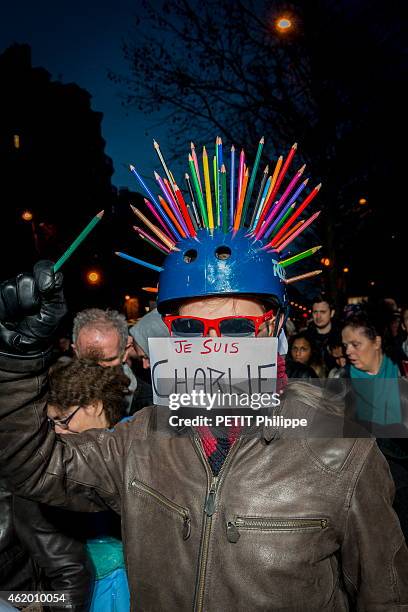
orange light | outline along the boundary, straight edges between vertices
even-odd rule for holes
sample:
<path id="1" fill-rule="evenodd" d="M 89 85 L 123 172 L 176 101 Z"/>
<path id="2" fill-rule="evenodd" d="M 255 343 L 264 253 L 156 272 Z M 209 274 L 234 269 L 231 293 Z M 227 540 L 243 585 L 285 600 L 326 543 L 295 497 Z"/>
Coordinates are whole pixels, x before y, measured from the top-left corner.
<path id="1" fill-rule="evenodd" d="M 284 16 L 277 19 L 275 25 L 276 25 L 276 29 L 281 32 L 286 32 L 292 28 L 292 21 L 286 16 Z"/>
<path id="2" fill-rule="evenodd" d="M 14 134 L 13 137 L 13 142 L 15 150 L 20 148 L 20 136 L 18 134 Z"/>
<path id="3" fill-rule="evenodd" d="M 86 277 L 89 284 L 96 285 L 100 283 L 101 279 L 101 274 L 98 272 L 94 270 L 92 270 L 87 273 Z"/>
<path id="4" fill-rule="evenodd" d="M 125 295 L 125 299 L 126 301 L 130 299 L 130 295 Z"/>
<path id="5" fill-rule="evenodd" d="M 367 199 L 365 198 L 360 198 L 359 200 L 359 204 L 362 205 L 366 205 L 367 203 Z"/>
<path id="6" fill-rule="evenodd" d="M 348 267 L 344 267 L 343 270 L 344 273 L 348 273 L 349 272 L 349 268 Z"/>
<path id="7" fill-rule="evenodd" d="M 328 258 L 322 258 L 321 260 L 321 264 L 327 267 L 331 265 L 331 260 Z"/>
<path id="8" fill-rule="evenodd" d="M 33 220 L 33 214 L 31 211 L 27 210 L 26 210 L 22 213 L 21 217 L 24 221 L 29 222 Z"/>

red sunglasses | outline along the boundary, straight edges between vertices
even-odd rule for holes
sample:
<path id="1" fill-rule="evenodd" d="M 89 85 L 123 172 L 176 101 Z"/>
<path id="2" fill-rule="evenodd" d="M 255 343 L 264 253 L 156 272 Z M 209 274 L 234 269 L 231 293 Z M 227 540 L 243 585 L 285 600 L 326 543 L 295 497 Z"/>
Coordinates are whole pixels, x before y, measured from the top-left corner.
<path id="1" fill-rule="evenodd" d="M 218 336 L 241 337 L 250 336 L 257 336 L 261 325 L 270 320 L 275 316 L 275 312 L 272 309 L 261 316 L 230 316 L 211 319 L 191 316 L 177 316 L 169 315 L 162 318 L 167 327 L 171 336 L 198 337 L 208 336 L 210 330 L 214 330 Z"/>

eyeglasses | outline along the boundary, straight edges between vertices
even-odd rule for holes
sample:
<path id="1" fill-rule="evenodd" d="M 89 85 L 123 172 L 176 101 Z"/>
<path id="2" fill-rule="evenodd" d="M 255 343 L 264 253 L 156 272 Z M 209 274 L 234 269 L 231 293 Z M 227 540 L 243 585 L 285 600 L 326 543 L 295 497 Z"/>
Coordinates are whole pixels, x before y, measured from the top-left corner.
<path id="1" fill-rule="evenodd" d="M 184 316 L 177 316 L 169 315 L 162 318 L 167 327 L 171 336 L 194 337 L 199 337 L 208 336 L 210 330 L 214 330 L 218 336 L 241 337 L 246 337 L 257 336 L 260 331 L 268 331 L 268 325 L 263 325 L 274 317 L 275 311 L 271 310 L 260 316 L 233 316 L 210 319 L 198 317 Z"/>
<path id="2" fill-rule="evenodd" d="M 69 424 L 72 419 L 77 412 L 82 408 L 82 406 L 78 406 L 72 413 L 65 418 L 63 419 L 54 419 L 50 417 L 48 417 L 48 421 L 53 429 L 55 429 L 55 425 L 62 429 L 65 430 L 69 430 Z"/>

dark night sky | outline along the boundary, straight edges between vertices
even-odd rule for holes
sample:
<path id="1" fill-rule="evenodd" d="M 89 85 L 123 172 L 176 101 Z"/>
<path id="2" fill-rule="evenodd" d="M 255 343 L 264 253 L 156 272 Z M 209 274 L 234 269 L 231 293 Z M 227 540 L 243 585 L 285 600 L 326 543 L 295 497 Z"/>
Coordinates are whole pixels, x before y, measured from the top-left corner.
<path id="1" fill-rule="evenodd" d="M 124 165 L 131 163 L 143 169 L 143 174 L 151 175 L 157 164 L 151 140 L 155 138 L 165 145 L 164 128 L 156 127 L 161 118 L 147 117 L 133 109 L 127 114 L 121 104 L 120 93 L 122 89 L 107 78 L 108 70 L 127 75 L 128 67 L 123 57 L 122 42 L 131 36 L 134 0 L 85 0 L 41 1 L 23 0 L 9 4 L 3 9 L 0 21 L 0 53 L 14 42 L 31 44 L 33 66 L 42 66 L 51 73 L 52 77 L 65 83 L 74 82 L 89 91 L 92 96 L 92 108 L 104 114 L 102 130 L 106 143 L 106 152 L 113 160 L 115 171 L 112 182 L 117 186 L 127 186 L 134 189 L 138 186 Z"/>

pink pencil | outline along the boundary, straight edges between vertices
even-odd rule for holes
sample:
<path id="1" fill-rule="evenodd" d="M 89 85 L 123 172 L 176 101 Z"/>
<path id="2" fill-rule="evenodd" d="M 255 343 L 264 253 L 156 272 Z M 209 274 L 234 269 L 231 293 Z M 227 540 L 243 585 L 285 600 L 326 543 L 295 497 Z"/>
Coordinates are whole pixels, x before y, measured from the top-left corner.
<path id="1" fill-rule="evenodd" d="M 191 153 L 196 171 L 197 176 L 201 191 L 203 191 L 202 188 L 200 173 L 197 156 L 195 150 L 195 146 L 193 142 L 191 142 Z"/>
<path id="2" fill-rule="evenodd" d="M 305 199 L 299 207 L 294 213 L 282 227 L 276 235 L 271 242 L 271 245 L 274 246 L 290 227 L 310 203 L 318 193 L 321 187 L 321 183 L 315 187 Z"/>
<path id="3" fill-rule="evenodd" d="M 265 203 L 264 208 L 260 217 L 257 224 L 256 231 L 260 231 L 259 230 L 269 210 L 271 203 L 274 199 L 287 172 L 289 168 L 297 149 L 297 143 L 294 143 L 291 148 L 279 174 L 276 182 L 272 190 L 272 191 L 269 195 L 268 199 Z"/>
<path id="4" fill-rule="evenodd" d="M 321 212 L 322 211 L 317 211 L 319 212 L 314 213 L 310 218 L 303 223 L 301 227 L 300 227 L 288 237 L 289 238 L 274 250 L 279 253 L 283 251 L 296 237 L 311 225 L 315 219 L 317 219 Z"/>
<path id="5" fill-rule="evenodd" d="M 165 252 L 170 253 L 170 249 L 162 243 L 158 241 L 152 236 L 141 228 L 137 226 L 133 226 L 134 230 L 139 234 L 140 234 L 152 242 L 159 248 L 162 250 L 167 251 Z"/>
<path id="6" fill-rule="evenodd" d="M 269 215 L 266 219 L 264 224 L 261 228 L 256 235 L 257 239 L 261 239 L 264 234 L 268 228 L 271 222 L 279 211 L 294 187 L 302 175 L 306 166 L 304 164 L 295 175 L 290 182 L 288 186 L 284 192 L 281 197 L 271 211 Z"/>
<path id="7" fill-rule="evenodd" d="M 144 197 L 144 201 L 146 205 L 149 209 L 150 211 L 155 217 L 160 224 L 166 234 L 172 241 L 177 240 L 174 236 L 172 236 L 169 230 L 151 203 L 145 198 Z"/>
<path id="8" fill-rule="evenodd" d="M 237 209 L 241 194 L 243 180 L 244 174 L 244 169 L 245 153 L 243 149 L 242 148 L 240 155 L 239 164 L 238 185 L 237 197 L 235 206 L 235 210 Z"/>

